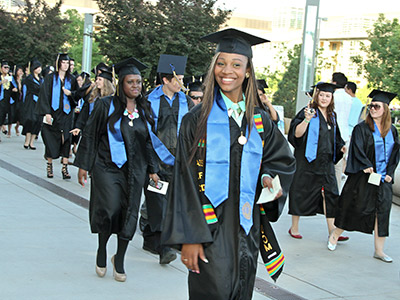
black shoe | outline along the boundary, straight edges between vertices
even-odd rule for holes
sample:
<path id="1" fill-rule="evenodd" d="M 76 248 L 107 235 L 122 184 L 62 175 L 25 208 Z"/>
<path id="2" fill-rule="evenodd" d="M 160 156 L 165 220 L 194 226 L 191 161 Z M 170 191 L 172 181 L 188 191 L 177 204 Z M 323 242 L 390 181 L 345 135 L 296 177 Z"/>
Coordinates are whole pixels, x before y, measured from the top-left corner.
<path id="1" fill-rule="evenodd" d="M 29 149 L 29 145 L 24 145 L 22 146 L 26 149 Z"/>
<path id="2" fill-rule="evenodd" d="M 171 248 L 167 247 L 164 247 L 161 252 L 160 257 L 159 264 L 163 264 L 162 265 L 168 264 L 177 258 L 176 252 Z"/>
<path id="3" fill-rule="evenodd" d="M 2 130 L 3 134 L 7 135 L 8 131 L 6 130 Z"/>
<path id="4" fill-rule="evenodd" d="M 34 146 L 29 146 L 29 149 L 32 150 L 36 150 L 36 147 Z"/>

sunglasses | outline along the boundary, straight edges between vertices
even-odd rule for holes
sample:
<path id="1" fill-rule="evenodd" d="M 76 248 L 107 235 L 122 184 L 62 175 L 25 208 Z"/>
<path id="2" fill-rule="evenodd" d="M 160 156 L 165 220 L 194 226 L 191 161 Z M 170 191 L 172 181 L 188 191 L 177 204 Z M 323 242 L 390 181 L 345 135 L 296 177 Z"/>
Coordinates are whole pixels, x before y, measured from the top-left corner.
<path id="1" fill-rule="evenodd" d="M 201 96 L 192 96 L 190 97 L 194 100 L 202 100 L 203 97 Z"/>
<path id="2" fill-rule="evenodd" d="M 368 107 L 370 109 L 375 108 L 373 109 L 378 110 L 382 108 L 382 106 L 377 104 L 369 104 Z"/>
<path id="3" fill-rule="evenodd" d="M 3 66 L 3 68 L 9 69 L 11 67 L 7 66 Z"/>

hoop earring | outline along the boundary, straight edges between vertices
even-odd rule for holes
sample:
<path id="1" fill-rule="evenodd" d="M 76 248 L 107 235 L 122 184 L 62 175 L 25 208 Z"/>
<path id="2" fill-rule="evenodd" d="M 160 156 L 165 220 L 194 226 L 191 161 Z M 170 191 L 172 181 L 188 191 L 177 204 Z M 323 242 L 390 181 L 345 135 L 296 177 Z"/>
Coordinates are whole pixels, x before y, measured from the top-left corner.
<path id="1" fill-rule="evenodd" d="M 250 77 L 250 73 L 248 72 L 246 72 L 245 77 L 248 78 Z"/>

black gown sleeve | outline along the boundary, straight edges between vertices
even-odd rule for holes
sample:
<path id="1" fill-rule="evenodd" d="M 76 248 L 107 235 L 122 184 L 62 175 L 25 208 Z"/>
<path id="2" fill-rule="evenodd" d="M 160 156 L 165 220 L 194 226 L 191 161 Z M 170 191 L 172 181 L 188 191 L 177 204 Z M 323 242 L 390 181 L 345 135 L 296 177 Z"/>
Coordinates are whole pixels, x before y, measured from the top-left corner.
<path id="1" fill-rule="evenodd" d="M 44 81 L 43 82 L 40 87 L 40 91 L 38 100 L 35 109 L 37 114 L 42 115 L 51 114 L 51 102 L 52 92 L 53 74 L 50 75 L 45 77 Z"/>
<path id="2" fill-rule="evenodd" d="M 364 122 L 355 126 L 353 130 L 349 149 L 348 153 L 348 157 L 345 172 L 347 174 L 354 174 L 359 172 L 367 168 L 374 167 L 374 163 L 369 159 L 367 154 L 365 150 L 368 144 L 367 142 L 371 134 L 365 123 Z"/>
<path id="3" fill-rule="evenodd" d="M 289 130 L 288 135 L 288 140 L 290 143 L 294 148 L 298 148 L 302 146 L 305 143 L 308 131 L 308 127 L 307 125 L 307 129 L 303 135 L 304 136 L 298 137 L 300 138 L 295 137 L 295 132 L 296 128 L 304 119 L 305 118 L 304 109 L 301 109 L 297 114 L 293 120 L 291 121 Z"/>
<path id="4" fill-rule="evenodd" d="M 396 128 L 392 125 L 391 128 L 391 133 L 393 134 L 395 144 L 392 150 L 392 152 L 388 163 L 387 170 L 387 175 L 389 175 L 394 181 L 394 173 L 396 169 L 400 159 L 400 155 L 399 148 L 400 146 L 398 132 Z"/>
<path id="5" fill-rule="evenodd" d="M 263 204 L 265 211 L 269 220 L 273 222 L 277 221 L 282 211 L 286 201 L 286 197 L 290 187 L 296 168 L 296 161 L 289 146 L 287 141 L 280 131 L 277 126 L 273 125 L 273 121 L 263 111 L 262 116 L 264 130 L 262 137 L 264 144 L 262 161 L 260 175 L 267 174 L 273 177 L 279 174 L 283 195 L 275 201 Z M 261 188 L 259 188 L 259 192 L 261 192 Z M 261 186 L 261 180 L 260 182 L 259 186 Z"/>
<path id="6" fill-rule="evenodd" d="M 99 142 L 99 134 L 102 127 L 106 125 L 108 114 L 108 110 L 105 98 L 99 98 L 95 103 L 94 108 L 82 133 L 82 137 L 78 149 L 74 163 L 74 165 L 81 169 L 83 169 L 87 171 L 91 171 L 93 166 L 97 151 Z"/>
<path id="7" fill-rule="evenodd" d="M 86 101 L 84 101 L 84 103 L 75 124 L 75 128 L 77 128 L 81 130 L 84 128 L 87 122 L 89 115 L 89 109 L 90 107 L 88 102 Z"/>
<path id="8" fill-rule="evenodd" d="M 343 153 L 341 150 L 344 145 L 345 147 L 345 143 L 341 136 L 340 130 L 339 126 L 337 126 L 336 136 L 335 145 L 336 143 L 336 150 L 334 164 L 338 163 L 343 157 Z"/>
<path id="9" fill-rule="evenodd" d="M 179 136 L 172 180 L 169 187 L 166 215 L 164 219 L 161 243 L 165 245 L 169 245 L 180 250 L 182 244 L 191 243 L 210 243 L 213 239 L 208 225 L 207 225 L 201 205 L 200 193 L 198 187 L 196 159 L 189 163 L 188 158 L 194 139 L 194 134 L 197 124 L 197 118 L 190 110 L 183 118 Z"/>

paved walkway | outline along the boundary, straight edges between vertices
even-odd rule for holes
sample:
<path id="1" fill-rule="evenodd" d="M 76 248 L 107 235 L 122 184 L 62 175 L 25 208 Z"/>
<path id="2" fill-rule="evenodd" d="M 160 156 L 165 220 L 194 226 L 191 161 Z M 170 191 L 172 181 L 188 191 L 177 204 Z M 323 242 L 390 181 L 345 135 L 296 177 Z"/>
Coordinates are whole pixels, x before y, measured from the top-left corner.
<path id="1" fill-rule="evenodd" d="M 125 283 L 116 282 L 112 277 L 111 262 L 105 278 L 98 278 L 94 271 L 97 236 L 90 233 L 88 222 L 87 200 L 89 193 L 89 185 L 83 188 L 78 185 L 76 178 L 77 168 L 70 167 L 73 180 L 61 180 L 61 163 L 54 162 L 54 179 L 47 179 L 41 139 L 37 142 L 37 151 L 23 149 L 23 136 L 8 139 L 3 134 L 0 149 L 0 300 L 41 299 L 137 299 L 143 300 L 164 299 L 187 300 L 187 272 L 178 259 L 167 266 L 159 266 L 158 257 L 141 249 L 142 239 L 141 233 L 136 234 L 127 252 L 125 267 L 128 278 Z M 273 299 L 347 299 L 351 300 L 400 299 L 400 207 L 393 205 L 389 237 L 386 243 L 386 252 L 395 259 L 391 265 L 373 259 L 373 236 L 357 233 L 349 233 L 350 241 L 339 245 L 334 253 L 326 250 L 327 230 L 323 216 L 301 218 L 300 223 L 303 240 L 294 240 L 287 233 L 291 220 L 286 211 L 274 227 L 286 257 L 285 269 L 275 286 L 270 280 L 260 260 L 254 300 Z M 116 241 L 113 237 L 108 246 L 109 259 L 115 253 Z"/>

